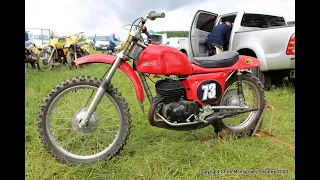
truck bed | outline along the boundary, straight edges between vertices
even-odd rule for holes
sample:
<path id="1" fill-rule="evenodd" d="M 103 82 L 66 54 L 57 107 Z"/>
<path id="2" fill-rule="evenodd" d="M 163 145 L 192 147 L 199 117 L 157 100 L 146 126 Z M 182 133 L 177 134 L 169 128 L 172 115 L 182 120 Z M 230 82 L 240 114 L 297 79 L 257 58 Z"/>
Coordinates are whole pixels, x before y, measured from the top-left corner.
<path id="1" fill-rule="evenodd" d="M 285 26 L 281 26 L 265 28 L 253 28 L 241 29 L 243 30 L 235 33 L 233 39 L 232 48 L 231 50 L 237 51 L 242 48 L 248 48 L 253 50 L 256 54 L 259 60 L 266 62 L 260 67 L 261 71 L 266 71 L 282 69 L 295 69 L 295 64 L 294 55 L 286 55 L 286 49 L 290 38 L 293 33 L 295 33 L 295 25 L 287 25 Z"/>

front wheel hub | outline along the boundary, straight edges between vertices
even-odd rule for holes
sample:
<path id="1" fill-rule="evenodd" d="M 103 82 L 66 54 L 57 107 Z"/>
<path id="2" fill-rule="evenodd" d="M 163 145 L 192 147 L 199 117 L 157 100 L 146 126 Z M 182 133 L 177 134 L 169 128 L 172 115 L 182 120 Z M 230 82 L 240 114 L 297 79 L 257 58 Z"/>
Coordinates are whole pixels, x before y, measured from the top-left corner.
<path id="1" fill-rule="evenodd" d="M 42 58 L 44 59 L 40 59 L 40 63 L 41 61 L 44 65 L 48 65 L 48 61 L 49 63 L 48 58 Z"/>
<path id="2" fill-rule="evenodd" d="M 72 126 L 73 130 L 74 130 L 82 134 L 85 134 L 90 133 L 96 130 L 98 126 L 99 123 L 98 118 L 95 112 L 92 115 L 89 120 L 88 125 L 81 128 L 80 129 L 79 125 L 84 116 L 87 111 L 88 110 L 83 109 L 78 111 L 77 111 L 73 117 L 72 122 Z"/>

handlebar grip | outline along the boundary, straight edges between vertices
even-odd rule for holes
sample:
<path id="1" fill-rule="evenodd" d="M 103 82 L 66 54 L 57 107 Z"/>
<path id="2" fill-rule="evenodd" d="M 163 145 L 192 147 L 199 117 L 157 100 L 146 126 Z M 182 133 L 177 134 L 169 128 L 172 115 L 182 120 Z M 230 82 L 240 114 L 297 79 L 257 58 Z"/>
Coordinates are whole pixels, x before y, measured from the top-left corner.
<path id="1" fill-rule="evenodd" d="M 151 20 L 155 20 L 157 18 L 164 18 L 165 17 L 165 13 L 161 12 L 163 13 L 157 13 L 153 11 L 151 11 L 148 16 L 149 19 Z"/>

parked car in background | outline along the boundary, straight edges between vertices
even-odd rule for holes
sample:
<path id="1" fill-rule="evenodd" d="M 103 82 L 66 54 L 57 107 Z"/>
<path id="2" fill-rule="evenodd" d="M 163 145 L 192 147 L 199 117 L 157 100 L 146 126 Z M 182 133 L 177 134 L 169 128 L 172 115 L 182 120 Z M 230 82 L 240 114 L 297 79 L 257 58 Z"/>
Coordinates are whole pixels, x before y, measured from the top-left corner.
<path id="1" fill-rule="evenodd" d="M 191 61 L 193 57 L 199 57 L 208 56 L 208 52 L 206 42 L 209 34 L 215 26 L 223 22 L 228 21 L 232 23 L 232 27 L 229 44 L 223 50 L 229 50 L 236 51 L 241 55 L 246 55 L 258 58 L 262 64 L 260 67 L 248 70 L 254 75 L 263 83 L 265 88 L 268 89 L 273 85 L 282 84 L 282 82 L 285 78 L 294 83 L 295 81 L 295 25 L 287 25 L 287 21 L 281 15 L 258 13 L 260 12 L 251 12 L 243 11 L 230 13 L 218 16 L 216 13 L 200 10 L 196 12 L 196 13 L 192 22 L 189 33 L 189 51 L 188 55 Z"/>
<path id="2" fill-rule="evenodd" d="M 188 44 L 188 38 L 184 37 L 171 37 L 167 39 L 167 45 L 175 48 L 179 50 L 187 56 L 188 56 L 189 49 Z"/>
<path id="3" fill-rule="evenodd" d="M 93 44 L 94 36 L 87 36 L 86 39 L 85 43 L 91 45 L 89 46 L 93 46 Z"/>
<path id="4" fill-rule="evenodd" d="M 97 34 L 94 36 L 93 43 L 94 50 L 99 51 L 97 50 L 102 50 L 103 47 L 107 47 L 109 44 L 109 36 L 107 35 L 99 35 Z"/>
<path id="5" fill-rule="evenodd" d="M 50 29 L 33 28 L 26 28 L 27 33 L 28 31 L 29 37 L 29 41 L 34 44 L 35 44 L 36 48 L 41 49 L 41 47 L 45 44 L 49 44 L 50 42 Z"/>

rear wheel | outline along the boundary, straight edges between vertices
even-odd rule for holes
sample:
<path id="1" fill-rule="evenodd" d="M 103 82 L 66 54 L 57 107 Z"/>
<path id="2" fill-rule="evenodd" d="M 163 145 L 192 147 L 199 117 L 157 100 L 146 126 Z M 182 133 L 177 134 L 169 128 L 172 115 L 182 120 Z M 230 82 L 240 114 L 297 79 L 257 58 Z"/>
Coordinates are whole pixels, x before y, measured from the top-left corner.
<path id="1" fill-rule="evenodd" d="M 40 111 L 38 117 L 39 122 L 38 129 L 43 143 L 58 161 L 66 162 L 72 164 L 87 164 L 110 159 L 118 154 L 125 144 L 130 133 L 130 116 L 128 104 L 118 91 L 110 85 L 90 119 L 87 127 L 80 129 L 78 125 L 88 108 L 102 81 L 101 79 L 86 77 L 78 77 L 67 80 L 55 87 L 46 97 L 43 103 L 40 107 Z"/>
<path id="2" fill-rule="evenodd" d="M 243 113 L 236 116 L 223 119 L 223 128 L 229 132 L 236 137 L 240 137 L 244 135 L 251 135 L 254 129 L 255 128 L 265 106 L 266 101 L 265 100 L 265 95 L 262 83 L 254 76 L 248 74 L 242 73 L 242 86 L 246 105 L 249 108 L 257 109 L 259 110 L 250 112 L 246 113 Z M 237 88 L 238 76 L 233 76 L 227 81 L 226 86 L 225 92 L 223 96 L 220 101 L 220 106 L 240 106 L 239 95 L 238 97 Z"/>

